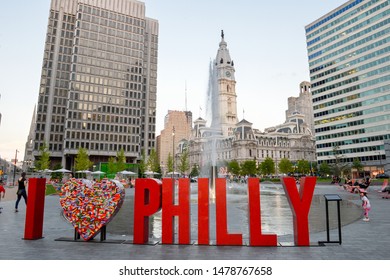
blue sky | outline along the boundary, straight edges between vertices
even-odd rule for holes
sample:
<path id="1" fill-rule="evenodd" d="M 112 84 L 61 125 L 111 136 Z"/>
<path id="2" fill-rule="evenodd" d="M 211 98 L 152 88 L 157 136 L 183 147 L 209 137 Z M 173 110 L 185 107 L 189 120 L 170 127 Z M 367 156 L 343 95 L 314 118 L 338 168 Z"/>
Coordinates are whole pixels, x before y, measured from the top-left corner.
<path id="1" fill-rule="evenodd" d="M 157 129 L 156 136 L 163 128 L 164 117 L 169 110 L 186 110 L 185 93 L 187 91 L 187 109 L 193 112 L 194 120 L 200 116 L 205 118 L 205 109 L 201 112 L 199 108 L 205 108 L 205 97 L 207 89 L 209 61 L 216 56 L 222 28 L 236 69 L 238 113 L 240 121 L 243 117 L 253 123 L 253 127 L 261 130 L 284 122 L 288 97 L 299 95 L 299 83 L 305 80 L 309 81 L 309 77 L 304 27 L 347 1 L 341 0 L 305 0 L 295 1 L 287 0 L 273 1 L 251 0 L 196 0 L 145 0 L 147 16 L 158 20 L 160 25 L 159 43 Z M 22 160 L 34 107 L 37 101 L 50 0 L 32 0 L 2 1 L 0 3 L 1 16 L 0 21 L 0 111 L 3 115 L 0 127 L 0 156 L 9 159 L 14 158 L 16 148 L 20 152 L 17 159 Z"/>

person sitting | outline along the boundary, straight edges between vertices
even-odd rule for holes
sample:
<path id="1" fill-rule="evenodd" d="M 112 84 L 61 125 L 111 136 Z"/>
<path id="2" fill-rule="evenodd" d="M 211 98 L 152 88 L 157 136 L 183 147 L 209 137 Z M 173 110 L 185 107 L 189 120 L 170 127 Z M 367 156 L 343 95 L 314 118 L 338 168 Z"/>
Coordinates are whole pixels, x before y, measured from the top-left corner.
<path id="1" fill-rule="evenodd" d="M 370 186 L 371 180 L 369 177 L 367 177 L 359 184 L 359 188 L 361 189 L 368 190 L 366 189 Z"/>
<path id="2" fill-rule="evenodd" d="M 334 176 L 333 175 L 331 184 L 339 184 L 341 182 L 341 178 L 340 180 L 339 176 Z"/>
<path id="3" fill-rule="evenodd" d="M 384 198 L 388 199 L 390 196 L 390 186 L 388 186 L 383 190 L 383 194 L 382 198 Z"/>
<path id="4" fill-rule="evenodd" d="M 390 187 L 388 183 L 388 181 L 389 180 L 385 179 L 381 188 L 378 192 L 381 193 L 383 199 L 384 198 L 388 199 L 390 196 Z"/>
<path id="5" fill-rule="evenodd" d="M 372 180 L 368 177 L 364 179 L 361 179 L 355 182 L 351 187 L 346 190 L 350 191 L 352 193 L 359 193 L 360 190 L 367 190 L 367 189 L 370 185 L 371 181 Z"/>
<path id="6" fill-rule="evenodd" d="M 383 184 L 381 188 L 378 192 L 387 192 L 387 190 L 388 188 L 390 192 L 390 187 L 388 185 L 388 181 L 386 178 L 383 182 Z"/>
<path id="7" fill-rule="evenodd" d="M 353 180 L 349 177 L 348 176 L 346 180 L 345 181 L 345 185 L 344 183 L 343 187 L 346 191 L 348 189 L 350 190 L 353 184 Z"/>
<path id="8" fill-rule="evenodd" d="M 349 187 L 346 188 L 346 190 L 352 193 L 358 193 L 361 185 L 363 185 L 363 179 L 359 179 L 361 180 L 356 180 L 354 184 Z"/>

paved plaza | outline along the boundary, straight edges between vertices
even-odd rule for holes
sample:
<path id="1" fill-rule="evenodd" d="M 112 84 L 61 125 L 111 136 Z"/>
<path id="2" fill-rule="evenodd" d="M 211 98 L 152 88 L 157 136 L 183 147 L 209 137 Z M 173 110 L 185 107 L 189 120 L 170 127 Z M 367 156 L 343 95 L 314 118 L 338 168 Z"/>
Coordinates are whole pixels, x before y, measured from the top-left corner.
<path id="1" fill-rule="evenodd" d="M 56 239 L 63 237 L 73 238 L 74 231 L 72 227 L 62 216 L 58 196 L 47 196 L 45 202 L 43 238 L 38 240 L 24 240 L 25 207 L 23 199 L 20 204 L 18 213 L 14 213 L 14 196 L 10 197 L 16 190 L 7 187 L 7 201 L 1 201 L 2 211 L 0 215 L 0 260 L 124 260 L 128 259 L 147 260 L 163 259 L 168 260 L 206 260 L 210 259 L 243 260 L 247 259 L 254 260 L 258 259 L 267 260 L 352 260 L 357 259 L 390 260 L 390 199 L 382 199 L 378 192 L 379 186 L 372 185 L 369 190 L 368 196 L 371 202 L 370 222 L 363 222 L 360 212 L 356 217 L 352 215 L 347 222 L 343 221 L 342 232 L 342 244 L 328 244 L 324 246 L 318 246 L 318 241 L 326 241 L 326 232 L 324 226 L 318 226 L 310 235 L 310 240 L 313 246 L 307 247 L 299 247 L 289 246 L 293 240 L 293 235 L 289 234 L 277 237 L 285 245 L 276 247 L 219 246 L 175 245 L 147 245 L 119 244 L 108 242 L 119 238 L 132 238 L 128 236 L 111 234 L 108 226 L 107 242 L 99 243 L 99 235 L 91 242 L 72 242 L 56 241 Z M 348 211 L 351 207 L 353 214 L 360 210 L 361 201 L 358 194 L 352 194 L 335 185 L 325 185 L 317 184 L 315 191 L 315 197 L 321 197 L 325 194 L 338 194 L 346 204 L 342 206 L 342 211 Z M 310 219 L 324 221 L 325 211 L 322 207 Z M 337 239 L 339 234 L 336 227 L 331 230 L 331 239 Z M 127 189 L 127 197 L 132 195 L 133 189 Z M 331 209 L 336 206 L 329 203 Z"/>

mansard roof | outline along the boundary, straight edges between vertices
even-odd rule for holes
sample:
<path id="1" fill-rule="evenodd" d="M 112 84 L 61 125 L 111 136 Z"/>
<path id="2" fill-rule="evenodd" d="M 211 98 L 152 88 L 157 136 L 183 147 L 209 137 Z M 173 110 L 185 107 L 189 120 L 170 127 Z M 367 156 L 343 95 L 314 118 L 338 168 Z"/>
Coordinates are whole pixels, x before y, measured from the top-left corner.
<path id="1" fill-rule="evenodd" d="M 250 127 L 254 124 L 252 123 L 251 123 L 248 121 L 244 119 L 242 119 L 238 124 L 237 122 L 236 126 L 250 126 Z"/>
<path id="2" fill-rule="evenodd" d="M 193 122 L 207 122 L 207 121 L 200 117 L 198 118 Z"/>

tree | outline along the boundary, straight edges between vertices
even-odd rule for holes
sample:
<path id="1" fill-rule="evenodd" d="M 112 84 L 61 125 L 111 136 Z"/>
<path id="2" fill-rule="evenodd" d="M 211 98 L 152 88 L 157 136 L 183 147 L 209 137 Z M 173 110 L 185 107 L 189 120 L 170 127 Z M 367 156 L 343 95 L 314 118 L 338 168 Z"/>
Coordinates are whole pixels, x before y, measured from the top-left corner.
<path id="1" fill-rule="evenodd" d="M 157 167 L 157 168 L 154 172 L 158 173 L 159 174 L 161 175 L 156 176 L 161 178 L 162 176 L 162 171 L 161 166 L 158 162 Z"/>
<path id="2" fill-rule="evenodd" d="M 344 169 L 348 167 L 348 165 L 347 164 L 343 164 L 341 160 L 342 160 L 342 155 L 340 151 L 339 150 L 339 146 L 335 146 L 334 148 L 333 146 L 334 163 L 331 166 L 331 170 L 334 176 L 340 177 Z"/>
<path id="3" fill-rule="evenodd" d="M 143 149 L 141 152 L 141 159 L 139 163 L 139 167 L 138 171 L 139 173 L 139 177 L 144 177 L 144 174 L 147 170 L 147 166 L 146 153 Z"/>
<path id="4" fill-rule="evenodd" d="M 189 169 L 189 154 L 187 150 L 186 150 L 181 154 L 178 165 L 178 169 L 182 174 L 186 174 L 186 173 Z"/>
<path id="5" fill-rule="evenodd" d="M 303 159 L 299 160 L 298 159 L 297 166 L 298 172 L 302 174 L 308 174 L 310 171 L 310 164 L 307 160 Z"/>
<path id="6" fill-rule="evenodd" d="M 311 162 L 311 175 L 317 174 L 318 172 L 318 166 L 317 162 Z"/>
<path id="7" fill-rule="evenodd" d="M 83 170 L 87 170 L 91 167 L 93 163 L 89 160 L 89 157 L 85 148 L 79 148 L 78 152 L 75 159 L 75 170 L 78 171 Z"/>
<path id="8" fill-rule="evenodd" d="M 260 165 L 260 170 L 261 174 L 266 175 L 275 173 L 275 167 L 273 159 L 269 157 L 267 157 Z"/>
<path id="9" fill-rule="evenodd" d="M 173 158 L 171 154 L 171 153 L 168 154 L 167 165 L 167 172 L 170 173 L 168 172 L 172 172 L 174 171 L 173 168 Z"/>
<path id="10" fill-rule="evenodd" d="M 41 145 L 39 149 L 40 156 L 38 160 L 36 160 L 34 165 L 37 170 L 44 170 L 49 168 L 50 164 L 50 152 L 48 151 L 48 147 L 46 143 L 45 143 Z"/>
<path id="11" fill-rule="evenodd" d="M 241 174 L 244 175 L 255 175 L 257 172 L 256 161 L 254 160 L 248 160 L 244 162 L 243 162 L 240 167 L 241 167 Z"/>
<path id="12" fill-rule="evenodd" d="M 278 167 L 280 172 L 286 174 L 290 173 L 294 171 L 294 168 L 292 163 L 289 159 L 285 158 L 284 158 L 279 162 Z"/>
<path id="13" fill-rule="evenodd" d="M 195 177 L 199 176 L 200 173 L 199 168 L 197 164 L 194 164 L 189 175 L 191 177 Z"/>
<path id="14" fill-rule="evenodd" d="M 159 162 L 157 153 L 156 153 L 155 149 L 152 149 L 148 158 L 147 163 L 147 169 L 154 172 L 160 173 L 161 170 Z"/>
<path id="15" fill-rule="evenodd" d="M 117 172 L 117 165 L 116 158 L 114 157 L 109 157 L 108 162 L 108 167 L 107 165 L 108 170 L 108 174 L 116 174 Z"/>
<path id="16" fill-rule="evenodd" d="M 63 173 L 58 172 L 55 172 L 51 173 L 51 178 L 54 179 L 59 179 L 57 180 L 61 181 L 63 177 Z M 53 170 L 57 170 L 62 168 L 64 167 L 60 164 L 62 163 L 58 163 L 54 165 Z"/>
<path id="17" fill-rule="evenodd" d="M 241 170 L 240 165 L 237 161 L 238 160 L 232 160 L 232 161 L 228 163 L 228 170 L 231 174 L 236 175 L 240 175 Z"/>
<path id="18" fill-rule="evenodd" d="M 326 164 L 328 163 L 324 161 L 320 164 L 319 168 L 319 172 L 322 177 L 324 177 L 326 175 L 330 174 L 330 168 L 328 164 Z"/>
<path id="19" fill-rule="evenodd" d="M 126 169 L 126 158 L 125 153 L 123 147 L 121 150 L 117 152 L 117 157 L 116 172 L 118 172 L 122 171 Z"/>
<path id="20" fill-rule="evenodd" d="M 358 158 L 354 158 L 352 165 L 352 168 L 356 169 L 358 173 L 362 172 L 363 170 L 363 165 Z M 358 176 L 359 178 L 359 175 Z"/>

